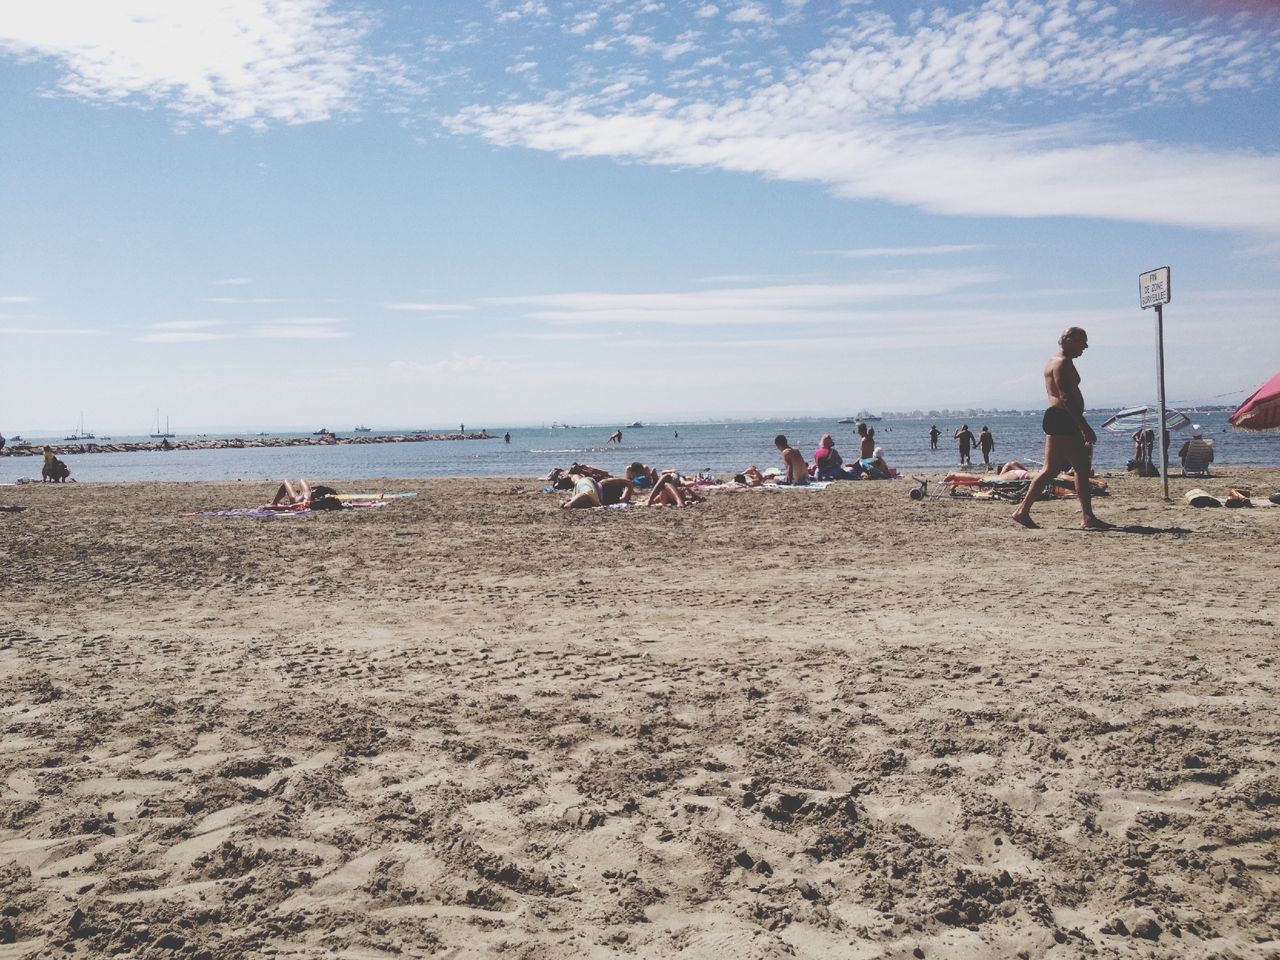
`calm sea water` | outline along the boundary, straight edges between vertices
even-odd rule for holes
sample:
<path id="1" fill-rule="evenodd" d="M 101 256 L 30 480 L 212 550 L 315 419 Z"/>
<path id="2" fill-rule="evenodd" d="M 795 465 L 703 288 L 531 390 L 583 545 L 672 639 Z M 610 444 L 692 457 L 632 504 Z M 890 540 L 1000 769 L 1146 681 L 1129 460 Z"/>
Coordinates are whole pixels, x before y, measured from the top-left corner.
<path id="1" fill-rule="evenodd" d="M 840 452 L 850 459 L 857 448 L 852 427 L 830 420 L 808 419 L 767 422 L 723 421 L 624 427 L 621 447 L 605 442 L 615 426 L 564 428 L 512 428 L 510 445 L 500 439 L 354 445 L 65 455 L 65 459 L 79 482 L 276 480 L 287 476 L 334 480 L 382 477 L 497 476 L 534 477 L 575 461 L 597 465 L 619 474 L 631 460 L 693 472 L 709 468 L 718 474 L 731 474 L 752 463 L 765 467 L 780 463 L 772 438 L 781 432 L 809 458 L 823 432 L 832 432 Z M 891 419 L 872 424 L 889 463 L 905 472 L 934 472 L 952 469 L 958 464 L 957 446 L 951 436 L 961 421 L 937 421 L 943 434 L 937 451 L 930 451 L 927 436 L 931 420 Z M 1238 432 L 1225 424 L 1225 414 L 1194 414 L 1193 418 L 1216 443 L 1216 462 L 1223 465 L 1280 466 L 1280 435 Z M 995 460 L 1019 459 L 1029 464 L 1042 458 L 1044 440 L 1038 415 L 967 420 L 975 435 L 985 423 L 996 438 Z M 1132 452 L 1131 439 L 1100 430 L 1094 465 L 1101 469 L 1123 469 Z M 0 483 L 39 475 L 39 458 L 0 457 Z M 1173 434 L 1171 460 L 1176 471 L 1176 451 L 1190 431 Z M 507 428 L 491 426 L 487 430 L 500 436 Z M 116 443 L 146 439 L 116 436 Z M 1095 428 L 1106 417 L 1093 417 Z"/>

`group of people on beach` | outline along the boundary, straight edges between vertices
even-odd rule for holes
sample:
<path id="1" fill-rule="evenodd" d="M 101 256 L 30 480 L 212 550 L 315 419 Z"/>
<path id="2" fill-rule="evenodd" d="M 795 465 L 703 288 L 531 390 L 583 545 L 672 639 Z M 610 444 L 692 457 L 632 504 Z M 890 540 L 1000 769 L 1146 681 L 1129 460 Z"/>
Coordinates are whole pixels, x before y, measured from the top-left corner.
<path id="1" fill-rule="evenodd" d="M 1023 527 L 1036 528 L 1031 512 L 1034 504 L 1065 468 L 1070 467 L 1081 509 L 1081 526 L 1089 530 L 1106 530 L 1114 526 L 1098 518 L 1092 510 L 1092 449 L 1098 438 L 1084 416 L 1085 407 L 1075 362 L 1088 347 L 1087 332 L 1074 325 L 1061 332 L 1057 352 L 1046 362 L 1043 373 L 1048 403 L 1041 424 L 1046 438 L 1043 467 L 1034 473 L 1020 461 L 1008 461 L 999 467 L 999 478 L 1027 482 L 1026 493 L 1011 518 Z M 734 478 L 739 484 L 755 486 L 770 482 L 780 485 L 804 486 L 816 480 L 890 477 L 896 474 L 884 460 L 884 451 L 874 444 L 874 429 L 861 421 L 856 425 L 859 448 L 858 460 L 846 464 L 829 433 L 822 436 L 811 463 L 781 433 L 774 438 L 784 468 L 774 477 L 752 465 Z M 628 466 L 625 477 L 613 477 L 601 470 L 576 463 L 566 471 L 555 470 L 549 478 L 555 486 L 573 491 L 564 508 L 597 507 L 631 501 L 637 489 L 649 489 L 647 504 L 668 503 L 681 506 L 700 499 L 692 484 L 675 471 L 658 472 L 638 462 Z M 996 441 L 985 425 L 976 438 L 965 423 L 955 433 L 964 464 L 969 463 L 972 447 L 977 445 L 989 467 Z M 936 424 L 930 432 L 931 445 L 936 446 L 938 433 Z"/>
<path id="2" fill-rule="evenodd" d="M 859 447 L 859 457 L 847 463 L 836 448 L 834 439 L 830 433 L 823 434 L 810 462 L 806 461 L 802 453 L 790 445 L 785 435 L 780 434 L 775 437 L 775 446 L 783 458 L 784 470 L 772 481 L 782 485 L 804 486 L 815 480 L 820 481 L 871 479 L 889 479 L 897 474 L 885 461 L 883 449 L 874 444 L 874 428 L 859 420 L 856 427 Z M 753 464 L 734 479 L 754 486 L 767 480 Z"/>
<path id="3" fill-rule="evenodd" d="M 546 477 L 552 488 L 570 491 L 570 496 L 560 505 L 566 509 L 603 507 L 638 502 L 637 493 L 648 491 L 644 503 L 648 506 L 662 505 L 683 506 L 703 500 L 695 488 L 695 482 L 687 479 L 675 470 L 660 471 L 637 461 L 627 465 L 623 476 L 613 476 L 607 471 L 597 467 L 575 463 L 565 470 L 555 469 Z"/>

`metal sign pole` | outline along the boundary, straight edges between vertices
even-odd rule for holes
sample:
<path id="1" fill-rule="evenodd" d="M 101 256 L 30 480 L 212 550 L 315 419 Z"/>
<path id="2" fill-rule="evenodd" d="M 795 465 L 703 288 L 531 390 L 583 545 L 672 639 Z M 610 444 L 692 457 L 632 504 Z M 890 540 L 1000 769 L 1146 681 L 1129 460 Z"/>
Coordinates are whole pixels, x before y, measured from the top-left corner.
<path id="1" fill-rule="evenodd" d="M 1161 454 L 1160 469 L 1164 501 L 1169 502 L 1168 458 L 1168 432 L 1166 426 L 1166 405 L 1164 363 L 1163 338 L 1162 305 L 1155 303 L 1157 357 L 1158 413 L 1158 430 Z"/>

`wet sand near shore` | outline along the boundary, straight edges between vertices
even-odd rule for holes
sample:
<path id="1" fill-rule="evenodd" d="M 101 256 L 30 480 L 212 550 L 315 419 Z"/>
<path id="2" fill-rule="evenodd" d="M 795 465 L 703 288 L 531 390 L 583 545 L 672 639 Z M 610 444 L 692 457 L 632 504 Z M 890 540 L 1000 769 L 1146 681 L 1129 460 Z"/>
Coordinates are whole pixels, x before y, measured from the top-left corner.
<path id="1" fill-rule="evenodd" d="M 180 518 L 181 511 L 260 504 L 273 492 L 264 483 L 0 486 L 0 551 L 0 957 L 719 957 L 1275 957 L 1280 951 L 1280 739 L 1276 580 L 1280 508 L 1194 510 L 1179 498 L 1186 488 L 1280 490 L 1280 470 L 1223 469 L 1220 478 L 1173 481 L 1174 503 L 1159 502 L 1157 481 L 1117 477 L 1096 511 L 1131 532 L 1080 532 L 1074 500 L 1037 505 L 1038 531 L 1013 524 L 1010 504 L 907 497 L 911 481 L 842 483 L 823 491 L 716 493 L 695 507 L 566 512 L 535 480 L 381 480 L 335 487 L 416 491 L 388 507 L 288 519 Z"/>

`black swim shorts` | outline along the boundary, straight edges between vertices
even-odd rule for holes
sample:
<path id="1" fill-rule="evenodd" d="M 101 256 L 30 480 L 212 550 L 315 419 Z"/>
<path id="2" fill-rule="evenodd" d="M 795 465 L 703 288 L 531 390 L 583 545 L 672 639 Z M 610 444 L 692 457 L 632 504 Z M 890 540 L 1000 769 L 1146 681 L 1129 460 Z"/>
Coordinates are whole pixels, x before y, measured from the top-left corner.
<path id="1" fill-rule="evenodd" d="M 1046 409 L 1042 423 L 1043 430 L 1046 435 L 1054 436 L 1078 434 L 1079 429 L 1074 419 L 1065 409 L 1055 406 L 1051 406 Z"/>

